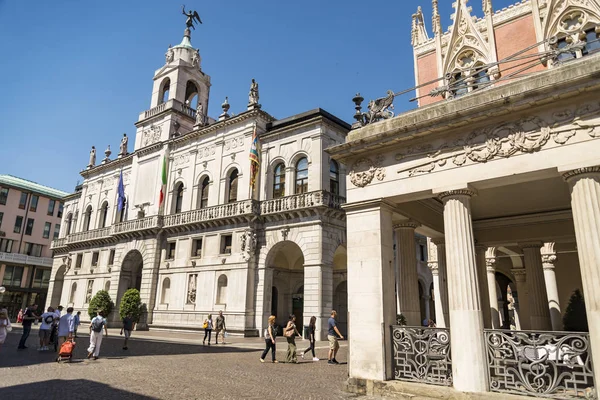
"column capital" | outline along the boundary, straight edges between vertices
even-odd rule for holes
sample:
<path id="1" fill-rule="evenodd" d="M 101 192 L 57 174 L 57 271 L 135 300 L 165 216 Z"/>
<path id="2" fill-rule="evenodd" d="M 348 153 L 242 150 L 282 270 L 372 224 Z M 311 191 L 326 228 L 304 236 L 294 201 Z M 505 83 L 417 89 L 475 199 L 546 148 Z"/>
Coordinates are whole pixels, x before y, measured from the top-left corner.
<path id="1" fill-rule="evenodd" d="M 600 175 L 600 166 L 592 166 L 588 167 L 584 167 L 571 170 L 563 172 L 562 175 L 563 179 L 568 182 L 573 179 L 578 177 L 582 175 L 591 174 L 593 174 Z"/>
<path id="2" fill-rule="evenodd" d="M 496 248 L 494 247 L 488 247 L 485 252 L 486 268 L 488 272 L 495 272 L 495 265 L 497 260 L 496 257 Z"/>
<path id="3" fill-rule="evenodd" d="M 436 259 L 436 261 L 427 263 L 428 268 L 431 270 L 433 276 L 439 276 L 439 263 Z"/>
<path id="4" fill-rule="evenodd" d="M 476 191 L 473 189 L 457 189 L 455 190 L 451 190 L 439 193 L 438 198 L 443 201 L 444 200 L 449 198 L 464 197 L 462 196 L 471 197 L 475 195 L 476 195 Z"/>
<path id="5" fill-rule="evenodd" d="M 406 220 L 408 221 L 404 221 L 394 224 L 393 227 L 394 230 L 405 229 L 413 229 L 413 230 L 421 226 L 419 223 L 411 220 Z"/>
<path id="6" fill-rule="evenodd" d="M 440 247 L 440 246 L 445 247 L 445 238 L 431 238 L 431 241 L 435 246 Z"/>
<path id="7" fill-rule="evenodd" d="M 555 250 L 554 251 L 555 242 L 547 242 L 541 247 L 540 251 L 542 260 L 543 268 L 546 269 L 554 269 L 555 265 L 554 264 L 557 258 Z"/>
<path id="8" fill-rule="evenodd" d="M 525 268 L 515 268 L 511 269 L 511 271 L 514 276 L 516 281 L 519 282 L 525 282 L 526 280 L 526 272 Z"/>

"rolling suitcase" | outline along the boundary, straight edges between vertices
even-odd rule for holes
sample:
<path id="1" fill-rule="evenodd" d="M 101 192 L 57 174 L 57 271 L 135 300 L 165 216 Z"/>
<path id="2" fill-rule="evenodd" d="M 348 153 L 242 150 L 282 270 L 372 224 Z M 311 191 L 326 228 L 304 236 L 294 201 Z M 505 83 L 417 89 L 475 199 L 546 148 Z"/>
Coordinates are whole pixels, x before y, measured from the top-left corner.
<path id="1" fill-rule="evenodd" d="M 58 362 L 67 360 L 70 362 L 72 358 L 73 352 L 75 345 L 75 341 L 74 343 L 72 339 L 68 339 L 61 345 L 57 361 Z"/>

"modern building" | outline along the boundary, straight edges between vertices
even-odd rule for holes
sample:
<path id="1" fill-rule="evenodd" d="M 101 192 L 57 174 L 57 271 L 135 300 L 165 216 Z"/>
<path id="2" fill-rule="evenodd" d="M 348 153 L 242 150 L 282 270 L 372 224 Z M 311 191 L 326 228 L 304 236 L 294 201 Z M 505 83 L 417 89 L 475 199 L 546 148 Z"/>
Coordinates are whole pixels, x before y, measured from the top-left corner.
<path id="1" fill-rule="evenodd" d="M 345 325 L 346 285 L 345 215 L 342 209 L 346 183 L 344 166 L 329 158 L 324 148 L 343 143 L 350 125 L 319 108 L 278 120 L 263 110 L 258 102 L 258 83 L 252 82 L 248 105 L 234 116 L 229 114 L 229 98 L 222 105 L 223 112 L 215 119 L 207 116 L 211 79 L 201 68 L 200 51 L 192 46 L 190 30 L 186 29 L 182 43 L 167 50 L 165 64 L 155 72 L 149 109 L 139 115 L 133 149 L 128 149 L 128 138 L 123 136 L 118 156 L 111 159 L 109 150 L 97 165 L 93 148 L 88 166 L 81 171 L 83 182 L 80 190 L 66 198 L 60 237 L 52 245 L 55 254 L 50 284 L 49 303 L 60 303 L 85 312 L 92 296 L 99 290 L 106 289 L 117 306 L 128 288 L 138 288 L 147 311 L 139 325 L 148 328 L 200 329 L 207 314 L 224 311 L 228 329 L 233 334 L 260 335 L 270 314 L 276 315 L 282 324 L 292 312 L 306 324 L 312 315 L 317 317 L 317 333 L 324 338 L 327 318 L 332 307 L 339 307 Z M 259 171 L 254 176 L 250 156 L 251 148 L 260 155 Z M 116 311 L 111 317 L 114 322 L 118 318 Z M 253 146 L 256 133 L 258 146 Z"/>
<path id="2" fill-rule="evenodd" d="M 11 319 L 15 319 L 20 309 L 32 304 L 45 305 L 53 260 L 52 259 L 51 241 L 59 237 L 63 208 L 63 199 L 68 193 L 64 192 L 23 179 L 8 175 L 0 175 L 0 285 L 6 288 L 0 295 L 0 304 L 5 305 Z"/>
<path id="3" fill-rule="evenodd" d="M 357 120 L 344 143 L 328 150 L 334 159 L 348 166 L 346 216 L 348 243 L 348 311 L 361 318 L 350 318 L 350 386 L 359 391 L 378 390 L 400 385 L 405 393 L 422 394 L 425 386 L 393 383 L 398 380 L 452 387 L 463 392 L 500 392 L 499 399 L 519 394 L 558 398 L 592 396 L 600 375 L 600 366 L 591 363 L 600 359 L 600 276 L 600 5 L 597 0 L 523 1 L 494 12 L 491 0 L 483 1 L 484 17 L 474 17 L 466 0 L 456 0 L 452 26 L 446 32 L 442 29 L 437 0 L 433 0 L 433 34 L 430 38 L 421 9 L 413 17 L 412 41 L 419 108 L 394 117 L 389 108 L 395 93 L 369 103 L 369 111 L 361 113 L 361 95 L 356 95 Z M 418 275 L 413 263 L 414 232 L 430 237 L 428 265 L 432 268 L 438 328 L 418 327 Z M 566 332 L 562 320 L 570 296 L 577 288 L 583 291 L 589 332 Z M 408 326 L 396 326 L 396 313 L 405 314 Z M 431 398 L 449 395 L 437 388 L 426 393 Z M 510 320 L 514 330 L 504 329 L 503 320 Z"/>

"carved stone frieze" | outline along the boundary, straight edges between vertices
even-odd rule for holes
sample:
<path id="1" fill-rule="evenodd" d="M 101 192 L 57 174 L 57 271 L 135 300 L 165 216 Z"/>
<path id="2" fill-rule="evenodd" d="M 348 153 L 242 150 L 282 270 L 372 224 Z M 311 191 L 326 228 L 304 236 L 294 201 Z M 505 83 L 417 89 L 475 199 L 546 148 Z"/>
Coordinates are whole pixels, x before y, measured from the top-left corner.
<path id="1" fill-rule="evenodd" d="M 350 172 L 349 171 L 350 181 L 357 187 L 364 187 L 371 183 L 375 179 L 382 181 L 386 175 L 385 168 L 380 166 L 383 159 L 383 157 L 377 156 L 374 161 L 369 158 L 361 158 L 354 163 Z"/>
<path id="2" fill-rule="evenodd" d="M 493 127 L 482 128 L 449 142 L 445 142 L 438 146 L 435 151 L 426 151 L 434 149 L 423 145 L 410 148 L 403 153 L 396 154 L 395 159 L 399 161 L 405 161 L 411 166 L 400 169 L 398 173 L 408 172 L 408 177 L 429 173 L 444 167 L 461 166 L 473 163 L 483 163 L 501 158 L 507 158 L 517 154 L 532 153 L 540 150 L 549 144 L 558 145 L 564 145 L 579 133 L 592 138 L 600 138 L 600 130 L 598 121 L 590 121 L 600 110 L 600 103 L 595 102 L 586 104 L 580 107 L 567 109 L 554 113 L 547 117 L 533 116 L 510 122 Z M 417 165 L 409 160 L 418 160 Z"/>
<path id="3" fill-rule="evenodd" d="M 203 148 L 198 149 L 198 159 L 210 157 L 210 156 L 215 155 L 216 151 L 216 146 L 214 145 L 210 145 Z"/>
<path id="4" fill-rule="evenodd" d="M 229 139 L 224 142 L 224 146 L 225 150 L 227 150 L 234 149 L 239 147 L 243 147 L 244 143 L 244 138 L 242 137 L 239 137 L 235 138 Z"/>
<path id="5" fill-rule="evenodd" d="M 143 131 L 142 136 L 142 147 L 148 146 L 155 143 L 159 141 L 161 136 L 162 131 L 162 127 L 153 125 Z"/>
<path id="6" fill-rule="evenodd" d="M 173 161 L 174 168 L 175 167 L 182 166 L 188 164 L 190 160 L 190 155 L 188 152 L 187 154 L 183 154 L 175 157 Z"/>

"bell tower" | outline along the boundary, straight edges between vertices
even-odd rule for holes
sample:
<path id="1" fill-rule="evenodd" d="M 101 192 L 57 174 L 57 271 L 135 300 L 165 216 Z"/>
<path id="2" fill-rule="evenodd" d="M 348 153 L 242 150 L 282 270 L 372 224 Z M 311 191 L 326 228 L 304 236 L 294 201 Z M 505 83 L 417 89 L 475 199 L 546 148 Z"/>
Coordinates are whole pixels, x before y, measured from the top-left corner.
<path id="1" fill-rule="evenodd" d="M 173 47 L 169 45 L 165 57 L 165 64 L 154 73 L 151 103 L 148 110 L 141 113 L 136 124 L 137 129 L 135 144 L 135 150 L 146 147 L 169 138 L 185 134 L 193 130 L 194 125 L 203 125 L 207 119 L 206 114 L 208 107 L 210 85 L 210 77 L 202 71 L 200 51 L 192 46 L 191 39 L 191 29 L 195 29 L 194 22 L 201 22 L 197 12 L 186 13 L 184 9 L 184 14 L 188 17 L 183 38 L 180 44 Z"/>

